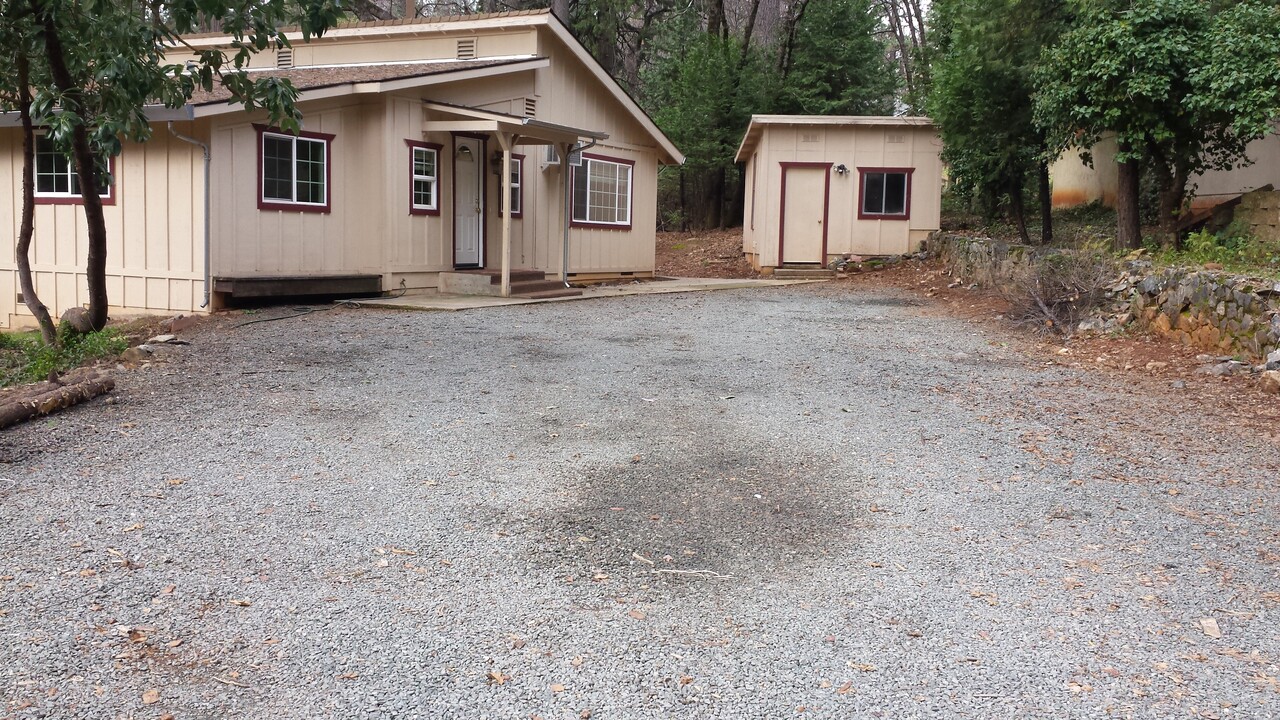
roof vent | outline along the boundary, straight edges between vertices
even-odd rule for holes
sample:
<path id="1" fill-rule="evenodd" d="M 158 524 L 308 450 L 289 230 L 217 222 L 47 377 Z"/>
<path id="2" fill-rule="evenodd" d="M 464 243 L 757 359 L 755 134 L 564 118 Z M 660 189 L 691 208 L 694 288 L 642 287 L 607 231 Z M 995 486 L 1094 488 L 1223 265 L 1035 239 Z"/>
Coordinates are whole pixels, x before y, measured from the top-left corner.
<path id="1" fill-rule="evenodd" d="M 476 58 L 476 38 L 464 38 L 457 40 L 456 51 L 456 55 L 457 59 L 472 59 Z"/>
<path id="2" fill-rule="evenodd" d="M 277 68 L 290 68 L 294 67 L 293 49 L 289 47 L 282 47 L 277 50 L 276 60 L 277 62 Z"/>
<path id="3" fill-rule="evenodd" d="M 524 116 L 531 118 L 536 117 L 537 102 L 536 98 L 532 98 L 526 97 L 524 100 Z"/>

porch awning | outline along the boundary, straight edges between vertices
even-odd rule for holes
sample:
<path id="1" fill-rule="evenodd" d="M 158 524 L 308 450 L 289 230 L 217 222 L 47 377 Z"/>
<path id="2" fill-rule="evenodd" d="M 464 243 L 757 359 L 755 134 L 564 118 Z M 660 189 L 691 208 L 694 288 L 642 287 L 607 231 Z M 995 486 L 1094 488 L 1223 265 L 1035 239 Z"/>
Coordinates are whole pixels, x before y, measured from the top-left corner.
<path id="1" fill-rule="evenodd" d="M 423 131 L 497 133 L 520 137 L 519 143 L 527 145 L 573 145 L 583 138 L 595 141 L 607 139 L 609 134 L 490 110 L 434 101 L 423 101 L 424 107 L 433 113 L 452 117 L 453 119 L 425 121 Z"/>

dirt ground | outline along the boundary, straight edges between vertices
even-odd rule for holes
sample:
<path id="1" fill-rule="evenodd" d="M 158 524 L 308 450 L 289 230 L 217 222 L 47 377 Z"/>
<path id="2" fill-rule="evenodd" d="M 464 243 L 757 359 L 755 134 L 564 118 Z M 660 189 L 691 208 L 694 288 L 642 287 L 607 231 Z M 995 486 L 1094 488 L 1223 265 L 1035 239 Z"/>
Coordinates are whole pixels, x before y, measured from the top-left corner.
<path id="1" fill-rule="evenodd" d="M 745 259 L 742 252 L 742 234 L 740 229 L 706 231 L 657 233 L 657 272 L 659 276 L 678 277 L 753 278 L 760 276 Z"/>

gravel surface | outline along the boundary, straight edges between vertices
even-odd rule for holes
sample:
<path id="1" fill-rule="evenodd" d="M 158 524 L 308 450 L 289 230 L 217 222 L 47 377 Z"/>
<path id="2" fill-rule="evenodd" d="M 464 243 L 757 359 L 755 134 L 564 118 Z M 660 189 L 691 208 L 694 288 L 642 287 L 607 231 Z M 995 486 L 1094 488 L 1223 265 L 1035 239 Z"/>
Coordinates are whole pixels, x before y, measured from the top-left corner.
<path id="1" fill-rule="evenodd" d="M 811 286 L 537 305 L 448 314 L 340 310 L 236 328 L 248 315 L 211 321 L 149 368 L 120 374 L 117 396 L 0 434 L 0 713 L 17 718 L 909 718 L 1280 717 L 1280 540 L 1276 444 L 1214 417 L 1162 384 L 1056 366 L 994 330 L 925 312 L 916 299 L 891 291 Z"/>

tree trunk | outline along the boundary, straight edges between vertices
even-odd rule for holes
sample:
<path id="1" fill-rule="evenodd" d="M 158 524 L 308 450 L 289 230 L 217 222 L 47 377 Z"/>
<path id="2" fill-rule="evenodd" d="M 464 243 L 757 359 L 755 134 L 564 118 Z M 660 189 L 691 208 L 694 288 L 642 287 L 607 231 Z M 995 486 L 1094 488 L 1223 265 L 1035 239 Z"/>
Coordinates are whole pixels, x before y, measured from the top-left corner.
<path id="1" fill-rule="evenodd" d="M 686 197 L 687 199 L 687 183 L 685 167 L 681 166 L 679 170 L 680 215 L 680 230 L 684 232 L 688 231 L 689 225 L 688 211 Z"/>
<path id="2" fill-rule="evenodd" d="M 86 267 L 90 320 L 95 331 L 105 327 L 108 317 L 108 296 L 105 278 L 107 249 L 105 221 L 99 188 L 99 175 L 96 158 L 91 147 L 87 129 L 82 123 L 74 127 L 72 135 L 72 153 L 87 223 L 88 249 Z M 31 0 L 31 5 L 43 22 L 45 50 L 50 72 L 55 84 L 63 94 L 65 112 L 81 112 L 78 102 L 80 89 L 75 83 L 66 63 L 64 50 L 54 16 L 39 0 Z"/>
<path id="3" fill-rule="evenodd" d="M 567 27 L 571 24 L 570 4 L 570 0 L 551 0 L 550 7 L 552 14 L 563 24 Z"/>
<path id="4" fill-rule="evenodd" d="M 1012 183 L 1009 192 L 1011 215 L 1019 234 L 1020 242 L 1025 245 L 1030 245 L 1030 238 L 1027 226 L 1024 196 L 1021 179 L 1016 182 Z"/>
<path id="5" fill-rule="evenodd" d="M 1174 162 L 1174 168 L 1161 168 L 1159 180 L 1159 231 L 1161 246 L 1168 248 L 1176 247 L 1178 243 L 1177 221 L 1181 215 L 1188 173 L 1182 163 Z"/>
<path id="6" fill-rule="evenodd" d="M 1046 245 L 1052 243 L 1053 239 L 1052 196 L 1052 189 L 1048 162 L 1042 161 L 1039 165 L 1038 171 L 1040 212 L 1042 233 L 1041 242 Z"/>
<path id="7" fill-rule="evenodd" d="M 29 62 L 25 55 L 19 51 L 16 64 L 19 96 L 19 112 L 21 120 L 23 140 L 22 195 L 21 219 L 16 246 L 16 261 L 20 287 L 25 305 L 37 320 L 41 331 L 42 338 L 46 345 L 54 345 L 57 341 L 56 327 L 47 308 L 37 295 L 30 264 L 30 248 L 34 231 L 34 190 L 35 136 L 30 111 L 32 101 L 29 78 Z"/>
<path id="8" fill-rule="evenodd" d="M 1116 203 L 1117 219 L 1117 234 L 1116 243 L 1118 249 L 1136 249 L 1141 247 L 1141 232 L 1139 212 L 1139 187 L 1140 165 L 1136 159 L 1118 163 L 1118 174 Z"/>

